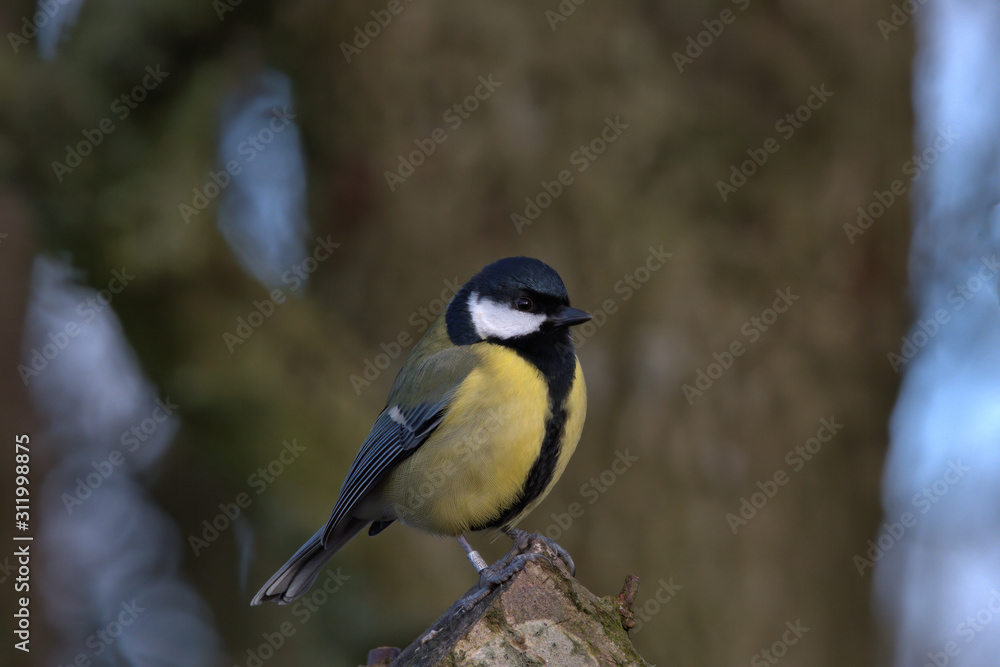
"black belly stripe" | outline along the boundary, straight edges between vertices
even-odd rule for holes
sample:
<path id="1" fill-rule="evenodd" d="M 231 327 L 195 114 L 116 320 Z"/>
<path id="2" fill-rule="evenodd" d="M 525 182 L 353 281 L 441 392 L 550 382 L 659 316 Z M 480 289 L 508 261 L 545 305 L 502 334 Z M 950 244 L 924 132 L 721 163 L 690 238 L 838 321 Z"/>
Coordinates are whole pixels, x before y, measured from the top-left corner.
<path id="1" fill-rule="evenodd" d="M 541 340 L 534 340 L 529 344 L 509 345 L 524 358 L 538 367 L 547 383 L 549 398 L 549 414 L 544 425 L 545 431 L 539 453 L 530 470 L 519 495 L 511 505 L 502 509 L 494 519 L 470 527 L 470 531 L 507 527 L 551 484 L 560 455 L 567 414 L 566 403 L 575 378 L 576 358 L 568 330 L 562 329 Z"/>

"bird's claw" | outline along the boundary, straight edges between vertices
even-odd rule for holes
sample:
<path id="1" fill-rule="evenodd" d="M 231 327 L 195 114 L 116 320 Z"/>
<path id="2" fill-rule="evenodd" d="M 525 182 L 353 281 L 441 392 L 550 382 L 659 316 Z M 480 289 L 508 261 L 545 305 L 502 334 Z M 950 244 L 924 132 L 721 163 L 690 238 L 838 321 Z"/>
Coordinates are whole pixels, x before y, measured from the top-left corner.
<path id="1" fill-rule="evenodd" d="M 494 588 L 504 583 L 510 579 L 518 572 L 524 568 L 527 563 L 541 559 L 548 559 L 545 554 L 534 552 L 527 553 L 519 553 L 515 555 L 506 563 L 502 559 L 489 568 L 487 568 L 480 573 L 480 585 Z"/>
<path id="2" fill-rule="evenodd" d="M 513 551 L 506 556 L 480 572 L 479 585 L 454 605 L 452 614 L 462 614 L 467 613 L 499 586 L 509 580 L 529 562 L 547 558 L 543 553 L 514 553 Z"/>
<path id="3" fill-rule="evenodd" d="M 539 534 L 531 533 L 516 528 L 512 528 L 506 532 L 514 541 L 516 552 L 521 553 L 537 553 L 547 556 L 551 554 L 557 556 L 563 563 L 571 576 L 575 575 L 575 564 L 570 554 L 553 539 Z M 553 559 L 549 558 L 550 562 L 557 566 Z"/>
<path id="4" fill-rule="evenodd" d="M 480 584 L 478 588 L 474 589 L 452 606 L 451 617 L 453 618 L 457 615 L 464 615 L 470 611 L 480 602 L 492 592 L 493 588 L 490 586 L 484 586 Z"/>
<path id="5" fill-rule="evenodd" d="M 493 564 L 480 571 L 479 586 L 471 591 L 453 606 L 452 615 L 467 613 L 499 586 L 509 580 L 529 563 L 543 559 L 547 560 L 557 567 L 562 566 L 571 576 L 575 574 L 575 564 L 569 553 L 554 540 L 545 536 L 516 529 L 511 529 L 505 532 L 514 540 L 514 546 L 508 553 Z"/>

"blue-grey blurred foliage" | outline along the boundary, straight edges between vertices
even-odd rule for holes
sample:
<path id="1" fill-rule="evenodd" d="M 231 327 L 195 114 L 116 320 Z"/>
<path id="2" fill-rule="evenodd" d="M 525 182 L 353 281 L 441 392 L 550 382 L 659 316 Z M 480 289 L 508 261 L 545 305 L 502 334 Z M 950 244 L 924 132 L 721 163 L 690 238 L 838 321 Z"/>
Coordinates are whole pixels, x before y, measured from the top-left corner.
<path id="1" fill-rule="evenodd" d="M 1000 450 L 1000 305 L 997 288 L 1000 277 L 1000 79 L 995 65 L 1000 55 L 1000 7 L 990 1 L 929 3 L 918 15 L 919 49 L 914 71 L 915 135 L 924 168 L 915 191 L 910 271 L 916 320 L 897 352 L 896 364 L 906 371 L 891 422 L 891 436 L 883 487 L 884 522 L 872 539 L 878 556 L 875 584 L 877 607 L 887 627 L 886 654 L 897 667 L 926 663 L 970 667 L 995 663 L 1000 652 Z"/>
<path id="2" fill-rule="evenodd" d="M 996 289 L 986 285 L 905 363 L 893 363 L 912 336 L 908 281 L 918 319 L 933 318 L 953 284 L 969 279 L 996 244 L 995 11 L 983 3 L 922 3 L 628 2 L 467 3 L 445 0 L 354 5 L 324 1 L 52 0 L 0 6 L 0 236 L 1 436 L 32 434 L 35 543 L 33 664 L 151 665 L 359 664 L 372 646 L 407 644 L 475 581 L 458 544 L 397 526 L 344 548 L 301 605 L 249 608 L 251 594 L 326 519 L 340 484 L 405 355 L 460 284 L 485 263 L 514 253 L 540 257 L 560 271 L 575 304 L 596 316 L 576 333 L 591 400 L 583 439 L 559 486 L 522 526 L 554 536 L 575 555 L 579 579 L 597 594 L 617 594 L 627 571 L 642 577 L 634 642 L 651 663 L 676 665 L 755 664 L 783 650 L 783 665 L 916 664 L 955 636 L 957 623 L 989 603 L 995 572 L 994 398 Z M 857 565 L 922 485 L 935 482 L 959 456 L 977 468 L 868 568 Z M 912 164 L 950 126 L 961 136 L 914 179 Z M 986 627 L 957 660 L 995 651 L 999 623 Z M 892 410 L 903 377 L 884 489 L 880 489 Z M 492 559 L 506 551 L 508 540 L 472 539 Z M 794 645 L 782 645 L 788 622 L 810 628 Z M 917 24 L 921 36 L 913 106 L 910 88 Z M 910 197 L 917 222 L 908 276 Z"/>

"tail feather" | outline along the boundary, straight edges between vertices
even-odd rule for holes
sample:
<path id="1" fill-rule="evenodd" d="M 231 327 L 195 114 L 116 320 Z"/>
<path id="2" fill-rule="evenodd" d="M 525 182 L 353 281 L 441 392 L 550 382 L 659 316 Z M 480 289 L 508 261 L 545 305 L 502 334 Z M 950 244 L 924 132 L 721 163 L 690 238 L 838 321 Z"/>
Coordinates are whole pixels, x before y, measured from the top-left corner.
<path id="1" fill-rule="evenodd" d="M 351 539 L 371 521 L 349 518 L 332 533 L 328 544 L 324 547 L 322 543 L 325 526 L 319 529 L 268 581 L 257 593 L 251 602 L 252 607 L 267 601 L 275 601 L 279 604 L 288 604 L 304 594 L 311 586 L 325 564 Z"/>

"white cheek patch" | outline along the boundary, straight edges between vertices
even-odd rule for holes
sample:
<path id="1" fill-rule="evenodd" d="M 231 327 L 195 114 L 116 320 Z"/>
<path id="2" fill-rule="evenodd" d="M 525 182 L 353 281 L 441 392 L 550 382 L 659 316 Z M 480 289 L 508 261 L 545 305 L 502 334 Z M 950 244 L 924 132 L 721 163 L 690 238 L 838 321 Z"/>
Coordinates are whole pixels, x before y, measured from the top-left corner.
<path id="1" fill-rule="evenodd" d="M 502 339 L 509 339 L 538 332 L 545 319 L 544 315 L 520 311 L 487 298 L 480 298 L 478 294 L 474 292 L 469 297 L 468 305 L 474 327 L 478 336 L 483 339 L 492 337 Z"/>

